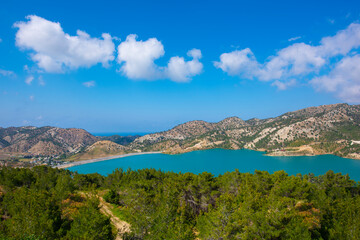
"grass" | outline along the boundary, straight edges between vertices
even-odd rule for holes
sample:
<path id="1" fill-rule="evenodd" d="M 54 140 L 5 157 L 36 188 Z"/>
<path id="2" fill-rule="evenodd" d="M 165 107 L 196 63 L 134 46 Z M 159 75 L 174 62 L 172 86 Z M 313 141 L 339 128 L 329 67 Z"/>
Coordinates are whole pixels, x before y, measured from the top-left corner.
<path id="1" fill-rule="evenodd" d="M 110 204 L 112 207 L 111 212 L 112 210 L 113 214 L 121 220 L 125 221 L 127 219 L 126 214 L 126 210 L 123 210 L 123 207 L 119 206 L 118 206 L 115 204 Z"/>

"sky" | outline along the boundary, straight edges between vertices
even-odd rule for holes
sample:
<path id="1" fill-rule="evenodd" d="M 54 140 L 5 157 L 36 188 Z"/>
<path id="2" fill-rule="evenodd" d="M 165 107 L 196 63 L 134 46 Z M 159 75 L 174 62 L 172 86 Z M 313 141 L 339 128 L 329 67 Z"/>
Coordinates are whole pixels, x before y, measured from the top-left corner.
<path id="1" fill-rule="evenodd" d="M 34 1 L 4 1 L 0 9 L 0 127 L 19 126 L 50 126 L 83 128 L 91 132 L 152 132 L 166 130 L 187 121 L 198 120 L 216 122 L 228 117 L 237 116 L 243 119 L 275 117 L 286 112 L 312 106 L 339 103 L 360 104 L 360 1 L 303 1 L 211 1 L 176 1 L 66 1 Z"/>

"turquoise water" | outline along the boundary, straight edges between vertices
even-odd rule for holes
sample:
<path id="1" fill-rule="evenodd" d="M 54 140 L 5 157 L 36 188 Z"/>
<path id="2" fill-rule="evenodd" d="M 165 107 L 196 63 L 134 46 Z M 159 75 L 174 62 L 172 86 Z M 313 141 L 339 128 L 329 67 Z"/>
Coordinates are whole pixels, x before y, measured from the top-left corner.
<path id="1" fill-rule="evenodd" d="M 284 170 L 291 175 L 313 173 L 317 175 L 325 174 L 329 169 L 344 174 L 348 173 L 353 180 L 360 181 L 360 160 L 347 159 L 331 155 L 309 156 L 287 157 L 273 157 L 262 155 L 265 153 L 248 150 L 234 150 L 214 149 L 212 150 L 196 151 L 177 155 L 155 154 L 141 155 L 133 156 L 76 166 L 69 168 L 69 170 L 81 173 L 99 173 L 103 175 L 107 175 L 117 168 L 121 168 L 126 169 L 130 168 L 134 170 L 138 169 L 149 168 L 160 169 L 164 171 L 201 173 L 205 171 L 217 175 L 237 169 L 241 172 L 248 172 L 252 173 L 256 170 L 265 170 L 271 173 L 280 170 Z"/>

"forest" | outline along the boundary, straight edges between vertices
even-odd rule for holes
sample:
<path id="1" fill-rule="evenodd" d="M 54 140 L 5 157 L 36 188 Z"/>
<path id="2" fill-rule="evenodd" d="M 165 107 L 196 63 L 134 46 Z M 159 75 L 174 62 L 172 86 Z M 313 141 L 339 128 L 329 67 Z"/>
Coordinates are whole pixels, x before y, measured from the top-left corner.
<path id="1" fill-rule="evenodd" d="M 316 239 L 360 239 L 360 188 L 358 183 L 350 179 L 348 175 L 344 175 L 330 171 L 320 177 L 312 174 L 291 176 L 284 171 L 280 171 L 270 174 L 264 171 L 256 171 L 252 173 L 242 173 L 238 170 L 217 176 L 206 172 L 199 174 L 164 172 L 154 169 L 130 170 L 117 169 L 107 176 L 96 174 L 80 174 L 66 170 L 42 166 L 30 168 L 15 168 L 3 167 L 0 171 L 0 239 L 22 239 L 26 240 L 45 239 L 168 239 Z M 130 231 L 120 233 L 114 226 L 109 216 L 100 211 L 100 202 L 103 198 L 111 207 L 113 214 L 130 225 Z"/>

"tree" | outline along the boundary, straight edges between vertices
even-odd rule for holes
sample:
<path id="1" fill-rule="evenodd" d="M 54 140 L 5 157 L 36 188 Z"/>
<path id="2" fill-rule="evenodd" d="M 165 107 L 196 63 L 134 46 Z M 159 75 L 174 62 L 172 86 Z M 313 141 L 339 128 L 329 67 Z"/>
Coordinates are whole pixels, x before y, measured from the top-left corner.
<path id="1" fill-rule="evenodd" d="M 79 212 L 74 216 L 74 219 L 71 225 L 71 229 L 68 231 L 67 236 L 70 239 L 88 239 L 105 240 L 114 238 L 111 228 L 110 219 L 106 216 L 100 213 L 98 205 L 99 205 L 98 199 L 92 198 L 87 201 L 85 205 L 79 208 Z"/>

